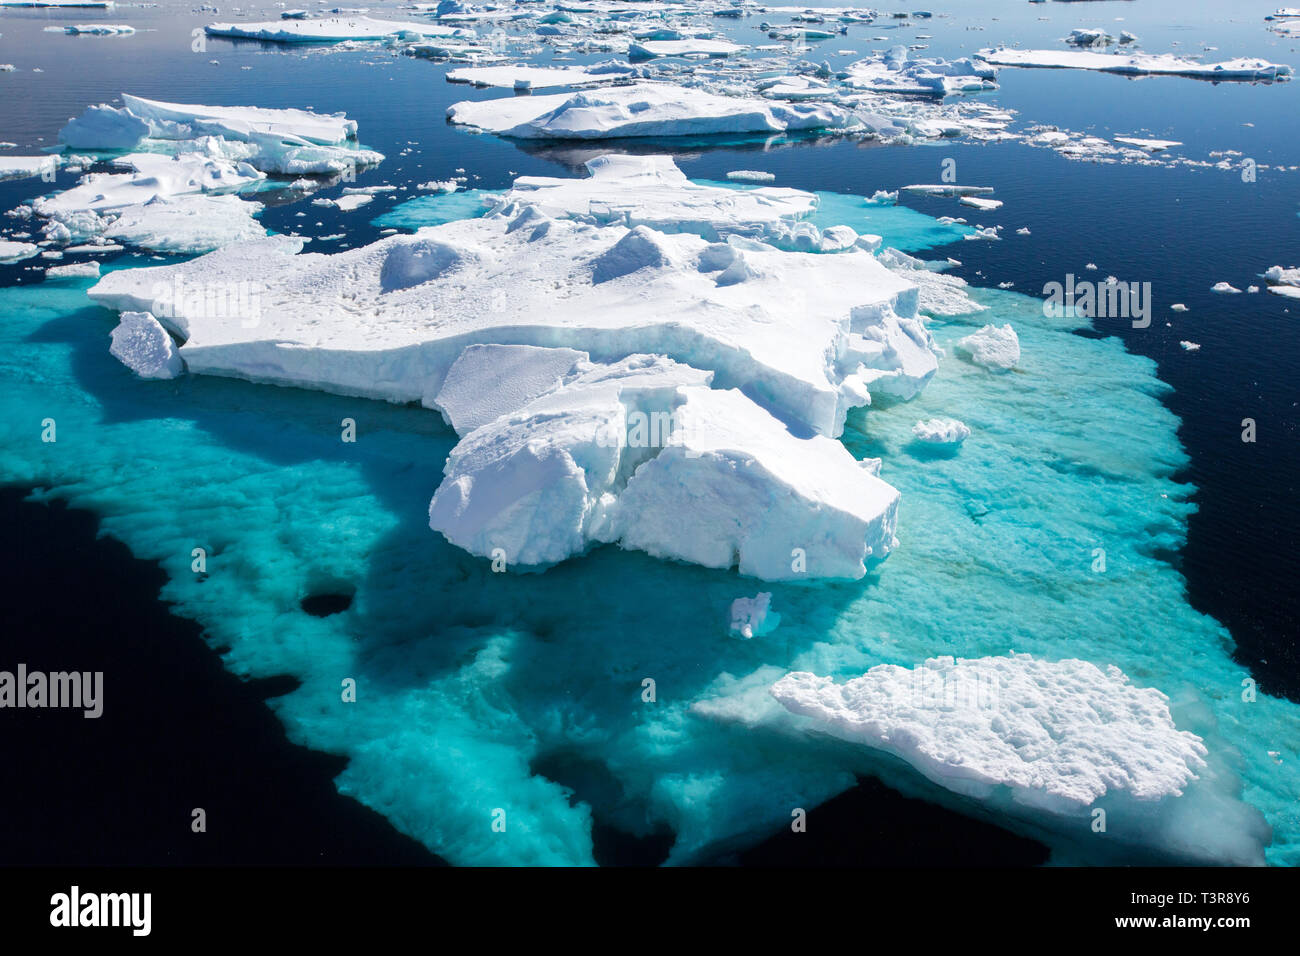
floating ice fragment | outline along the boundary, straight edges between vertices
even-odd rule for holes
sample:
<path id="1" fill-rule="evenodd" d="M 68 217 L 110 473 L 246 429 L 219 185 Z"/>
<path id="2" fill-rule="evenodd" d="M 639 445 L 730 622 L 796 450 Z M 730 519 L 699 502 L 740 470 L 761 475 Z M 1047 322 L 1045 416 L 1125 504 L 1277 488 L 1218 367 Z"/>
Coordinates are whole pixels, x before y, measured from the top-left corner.
<path id="1" fill-rule="evenodd" d="M 979 330 L 959 340 L 956 344 L 956 350 L 961 354 L 967 355 L 973 363 L 995 371 L 1008 371 L 1018 364 L 1020 357 L 1020 349 L 1018 337 L 1009 323 L 1002 326 L 986 325 Z"/>
<path id="2" fill-rule="evenodd" d="M 139 376 L 151 379 L 168 379 L 177 377 L 184 369 L 184 364 L 169 335 L 150 312 L 124 312 L 111 334 L 112 341 L 110 353 Z"/>
<path id="3" fill-rule="evenodd" d="M 939 418 L 934 418 L 915 423 L 912 429 L 912 434 L 920 441 L 933 444 L 959 444 L 972 434 L 970 428 L 963 423 L 955 419 Z"/>
<path id="4" fill-rule="evenodd" d="M 779 625 L 780 615 L 770 610 L 771 592 L 760 592 L 753 598 L 738 598 L 733 601 L 730 610 L 730 632 L 746 639 L 764 636 L 774 630 Z"/>

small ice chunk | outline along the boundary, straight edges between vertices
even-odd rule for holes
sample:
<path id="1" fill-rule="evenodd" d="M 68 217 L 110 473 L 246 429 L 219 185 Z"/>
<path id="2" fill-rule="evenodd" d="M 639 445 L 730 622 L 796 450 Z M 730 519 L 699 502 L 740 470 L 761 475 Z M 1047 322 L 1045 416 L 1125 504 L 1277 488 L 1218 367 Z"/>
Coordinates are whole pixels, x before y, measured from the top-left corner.
<path id="1" fill-rule="evenodd" d="M 184 363 L 170 336 L 150 312 L 122 312 L 119 323 L 111 334 L 110 354 L 116 358 L 142 378 L 153 379 L 169 379 L 177 377 L 184 369 Z"/>
<path id="2" fill-rule="evenodd" d="M 774 630 L 779 623 L 780 616 L 770 609 L 771 592 L 761 592 L 753 598 L 738 598 L 733 601 L 730 611 L 730 632 L 746 639 L 764 636 Z"/>
<path id="3" fill-rule="evenodd" d="M 970 428 L 959 420 L 946 418 L 934 418 L 916 423 L 912 429 L 913 435 L 920 441 L 932 444 L 959 444 L 972 434 Z"/>
<path id="4" fill-rule="evenodd" d="M 995 371 L 1008 371 L 1018 364 L 1020 357 L 1020 348 L 1018 338 L 1010 323 L 999 327 L 990 324 L 956 342 L 956 350 L 961 354 L 968 356 L 973 363 Z"/>

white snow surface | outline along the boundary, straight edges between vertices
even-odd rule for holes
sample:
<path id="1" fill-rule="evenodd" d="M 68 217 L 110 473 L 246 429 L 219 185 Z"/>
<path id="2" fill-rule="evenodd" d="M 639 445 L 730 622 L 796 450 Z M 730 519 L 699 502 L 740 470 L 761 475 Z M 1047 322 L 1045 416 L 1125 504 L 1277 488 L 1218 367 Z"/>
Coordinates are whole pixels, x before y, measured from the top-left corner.
<path id="1" fill-rule="evenodd" d="M 716 372 L 721 386 L 752 389 L 792 421 L 825 435 L 839 434 L 848 408 L 869 402 L 868 388 L 911 397 L 937 370 L 937 348 L 917 316 L 918 287 L 856 245 L 836 255 L 810 256 L 735 236 L 718 243 L 687 233 L 666 234 L 648 227 L 604 226 L 551 217 L 534 205 L 505 201 L 483 218 L 453 222 L 333 255 L 299 254 L 302 242 L 285 236 L 236 245 L 189 263 L 113 273 L 91 291 L 100 302 L 123 310 L 148 308 L 150 286 L 178 275 L 195 284 L 250 281 L 267 289 L 263 319 L 255 329 L 180 309 L 173 320 L 191 369 L 393 400 L 431 403 L 452 363 L 469 344 L 527 344 L 575 348 L 603 361 L 651 351 Z"/>
<path id="2" fill-rule="evenodd" d="M 377 19 L 362 15 L 351 15 L 314 19 L 295 19 L 250 23 L 213 23 L 204 28 L 207 35 L 286 43 L 328 43 L 352 40 L 378 40 L 401 35 L 416 37 L 455 37 L 474 38 L 474 31 L 436 25 L 429 22 L 402 22 Z"/>
<path id="3" fill-rule="evenodd" d="M 1051 662 L 1013 653 L 1009 656 L 972 659 L 932 658 L 915 669 L 882 664 L 843 684 L 806 672 L 790 673 L 772 685 L 771 694 L 789 710 L 811 718 L 832 735 L 894 754 L 943 787 L 977 799 L 988 799 L 997 788 L 1008 787 L 1015 803 L 1063 815 L 1087 808 L 1109 793 L 1122 792 L 1142 802 L 1180 795 L 1204 764 L 1206 749 L 1199 737 L 1176 728 L 1164 694 L 1155 689 L 1134 687 L 1119 669 L 1073 659 Z"/>
<path id="4" fill-rule="evenodd" d="M 1291 75 L 1292 67 L 1256 58 L 1241 58 L 1215 63 L 1205 63 L 1171 54 L 1043 50 L 1030 50 L 1000 48 L 981 50 L 978 55 L 990 64 L 1002 66 L 1080 69 L 1136 75 L 1168 75 L 1223 80 L 1283 79 Z"/>
<path id="5" fill-rule="evenodd" d="M 729 133 L 764 133 L 846 127 L 854 122 L 852 113 L 834 106 L 774 102 L 755 97 L 721 95 L 667 83 L 643 82 L 582 92 L 461 102 L 449 106 L 447 114 L 452 123 L 471 126 L 506 136 L 523 139 L 591 139 L 654 136 L 661 137 Z"/>

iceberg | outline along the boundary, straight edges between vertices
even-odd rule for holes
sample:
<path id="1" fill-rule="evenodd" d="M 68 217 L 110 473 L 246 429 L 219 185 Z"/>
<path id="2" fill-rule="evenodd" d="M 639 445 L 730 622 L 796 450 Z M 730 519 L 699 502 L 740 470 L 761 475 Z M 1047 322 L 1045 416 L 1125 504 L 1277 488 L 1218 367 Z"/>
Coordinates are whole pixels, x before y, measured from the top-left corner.
<path id="1" fill-rule="evenodd" d="M 41 156 L 0 156 L 0 181 L 37 177 L 43 174 L 52 172 L 57 168 L 58 162 L 57 157 L 49 155 Z"/>
<path id="2" fill-rule="evenodd" d="M 0 264 L 13 264 L 35 256 L 40 252 L 40 247 L 31 243 L 0 239 Z"/>
<path id="3" fill-rule="evenodd" d="M 1264 274 L 1269 292 L 1291 298 L 1300 298 L 1300 267 L 1284 268 L 1280 266 L 1272 266 Z"/>
<path id="4" fill-rule="evenodd" d="M 628 56 L 633 62 L 661 57 L 674 57 L 697 56 L 724 57 L 740 52 L 744 47 L 726 40 L 703 38 L 686 38 L 674 40 L 649 40 L 642 42 L 633 42 L 629 45 Z"/>
<path id="5" fill-rule="evenodd" d="M 581 218 L 603 224 L 646 225 L 663 232 L 692 232 L 714 241 L 731 234 L 770 239 L 781 223 L 792 224 L 814 213 L 818 202 L 816 195 L 797 189 L 774 187 L 737 189 L 690 182 L 669 156 L 634 156 L 604 155 L 586 162 L 587 178 L 517 177 L 504 201 L 533 205 L 550 217 Z"/>
<path id="6" fill-rule="evenodd" d="M 160 251 L 184 253 L 206 252 L 230 241 L 264 236 L 266 231 L 251 218 L 263 207 L 228 195 L 262 179 L 264 175 L 247 164 L 189 154 L 170 156 L 153 153 L 140 153 L 123 156 L 113 164 L 126 167 L 130 172 L 86 174 L 76 187 L 31 201 L 33 212 L 48 219 L 47 236 L 65 241 L 80 240 L 102 235 Z"/>
<path id="7" fill-rule="evenodd" d="M 761 134 L 846 127 L 854 124 L 852 113 L 831 105 L 781 104 L 757 98 L 724 96 L 668 83 L 640 83 L 579 93 L 460 102 L 447 109 L 449 121 L 518 139 L 589 139 L 635 137 L 665 137 L 716 134 Z"/>
<path id="8" fill-rule="evenodd" d="M 147 145 L 174 153 L 199 153 L 215 158 L 247 163 L 264 172 L 285 175 L 337 175 L 381 163 L 383 155 L 356 145 L 357 124 L 342 113 L 325 115 L 303 110 L 250 107 L 219 107 L 161 102 L 122 93 L 123 107 L 115 108 L 105 104 L 89 107 L 83 115 L 72 120 L 60 131 L 60 143 L 69 148 L 110 151 L 136 149 Z"/>
<path id="9" fill-rule="evenodd" d="M 899 46 L 891 50 L 857 61 L 844 68 L 842 82 L 849 88 L 908 96 L 930 96 L 943 97 L 947 95 L 996 89 L 996 68 L 981 59 L 961 58 L 949 61 L 941 58 L 914 58 L 905 47 Z"/>
<path id="10" fill-rule="evenodd" d="M 638 352 L 653 352 L 715 373 L 720 387 L 745 389 L 800 426 L 825 435 L 839 434 L 849 408 L 866 404 L 872 391 L 908 397 L 920 390 L 937 369 L 936 347 L 918 316 L 918 288 L 858 245 L 826 257 L 789 252 L 738 235 L 718 243 L 694 234 L 554 218 L 533 203 L 501 200 L 485 217 L 451 222 L 332 255 L 301 254 L 302 241 L 282 236 L 233 245 L 191 262 L 112 273 L 91 290 L 91 297 L 114 309 L 152 311 L 185 341 L 181 350 L 192 370 L 431 406 L 452 363 L 469 344 L 525 344 L 580 349 L 600 361 L 616 361 Z M 277 306 L 254 327 L 179 308 L 170 318 L 151 308 L 154 284 L 218 285 L 241 280 L 260 283 Z M 734 223 L 734 210 L 723 205 L 715 219 Z M 721 204 L 739 192 L 718 188 L 714 195 Z M 697 206 L 692 216 L 707 222 L 710 215 Z M 686 202 L 698 196 L 682 184 Z"/>
<path id="11" fill-rule="evenodd" d="M 613 68 L 609 65 L 591 68 L 585 67 L 544 67 L 521 65 L 507 66 L 487 66 L 465 67 L 449 70 L 446 75 L 447 81 L 455 83 L 466 83 L 479 87 L 497 87 L 518 90 L 529 90 L 567 86 L 583 86 L 608 82 L 633 72 L 631 67 L 624 65 Z"/>
<path id="12" fill-rule="evenodd" d="M 795 437 L 787 426 L 736 389 L 711 389 L 712 374 L 656 356 L 635 355 L 609 366 L 579 359 L 572 379 L 464 435 L 447 460 L 444 479 L 430 503 L 430 525 L 454 544 L 474 554 L 529 568 L 546 567 L 585 551 L 592 544 L 612 542 L 665 559 L 675 559 L 772 580 L 812 577 L 860 578 L 866 571 L 865 560 L 884 558 L 894 545 L 899 493 L 860 466 L 838 441 L 822 436 Z M 567 349 L 542 370 L 543 379 L 574 359 Z M 544 349 L 526 355 L 526 364 L 550 363 Z M 480 350 L 470 358 L 476 366 L 487 358 Z"/>
<path id="13" fill-rule="evenodd" d="M 1064 814 L 1087 808 L 1109 792 L 1121 789 L 1141 801 L 1179 795 L 1205 762 L 1206 747 L 1198 736 L 1175 728 L 1164 693 L 1133 686 L 1121 671 L 1074 659 L 1051 662 L 1016 653 L 976 659 L 932 658 L 913 669 L 882 663 L 858 678 L 841 683 L 806 672 L 790 673 L 772 685 L 771 693 L 787 710 L 811 718 L 835 736 L 892 752 L 944 787 L 981 799 L 992 797 L 996 788 L 1007 787 L 1015 804 Z"/>
<path id="14" fill-rule="evenodd" d="M 205 32 L 211 36 L 226 37 L 284 43 L 335 43 L 345 41 L 383 40 L 392 37 L 454 37 L 472 39 L 475 35 L 474 30 L 446 27 L 426 22 L 401 22 L 376 19 L 365 16 L 340 16 L 317 19 L 296 19 L 250 23 L 214 23 L 205 27 Z"/>
<path id="15" fill-rule="evenodd" d="M 1112 53 L 1081 51 L 1026 50 L 1001 48 L 981 50 L 978 55 L 988 63 L 1000 66 L 1079 69 L 1134 75 L 1170 75 L 1215 80 L 1281 80 L 1290 78 L 1292 67 L 1256 58 L 1242 58 L 1207 64 L 1171 54 Z"/>

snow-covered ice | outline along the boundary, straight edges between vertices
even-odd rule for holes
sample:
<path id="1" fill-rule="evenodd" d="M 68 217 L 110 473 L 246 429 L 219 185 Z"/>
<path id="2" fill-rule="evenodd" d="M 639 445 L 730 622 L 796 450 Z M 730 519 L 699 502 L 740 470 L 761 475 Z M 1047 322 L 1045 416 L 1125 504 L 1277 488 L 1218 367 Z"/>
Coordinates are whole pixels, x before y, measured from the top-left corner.
<path id="1" fill-rule="evenodd" d="M 1080 69 L 1135 75 L 1168 75 L 1220 80 L 1263 80 L 1288 78 L 1292 72 L 1292 67 L 1256 58 L 1241 58 L 1215 63 L 1205 63 L 1171 54 L 1127 53 L 1111 53 L 1087 51 L 1030 50 L 1001 47 L 979 51 L 979 56 L 989 63 L 1001 66 Z"/>
<path id="2" fill-rule="evenodd" d="M 779 615 L 771 610 L 771 592 L 761 592 L 752 598 L 738 598 L 733 601 L 730 610 L 730 632 L 746 639 L 751 639 L 757 636 L 764 636 L 772 631 L 779 623 Z"/>
<path id="3" fill-rule="evenodd" d="M 971 429 L 961 421 L 949 418 L 932 418 L 915 424 L 912 429 L 912 433 L 919 441 L 930 444 L 942 444 L 953 445 L 961 443 L 971 435 Z"/>
<path id="4" fill-rule="evenodd" d="M 1002 326 L 986 325 L 977 331 L 959 340 L 955 347 L 958 352 L 968 356 L 973 363 L 995 371 L 1006 371 L 1015 367 L 1020 361 L 1020 347 L 1018 337 L 1009 323 Z"/>
<path id="5" fill-rule="evenodd" d="M 207 35 L 285 43 L 332 43 L 353 40 L 381 40 L 391 37 L 461 37 L 473 39 L 474 31 L 415 21 L 402 22 L 377 19 L 362 15 L 301 20 L 296 19 L 249 23 L 212 23 L 205 28 Z"/>
<path id="6" fill-rule="evenodd" d="M 753 97 L 725 96 L 665 83 L 642 83 L 575 93 L 459 102 L 447 108 L 450 121 L 519 139 L 590 139 L 651 136 L 662 137 L 728 133 L 771 133 L 844 127 L 853 124 L 852 113 L 834 106 L 775 102 Z"/>
<path id="7" fill-rule="evenodd" d="M 161 379 L 174 378 L 184 370 L 184 364 L 169 335 L 152 315 L 147 312 L 124 312 L 111 334 L 110 353 L 125 365 L 142 378 Z"/>

